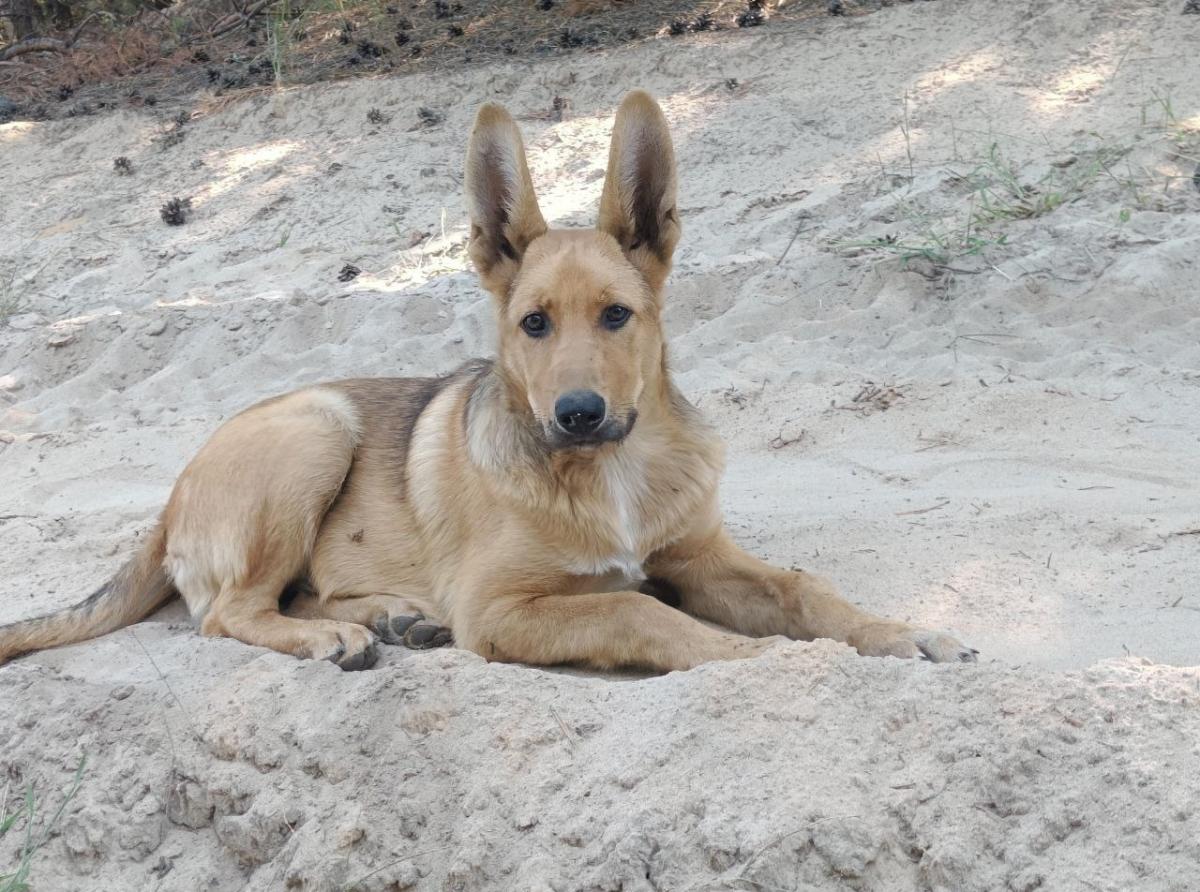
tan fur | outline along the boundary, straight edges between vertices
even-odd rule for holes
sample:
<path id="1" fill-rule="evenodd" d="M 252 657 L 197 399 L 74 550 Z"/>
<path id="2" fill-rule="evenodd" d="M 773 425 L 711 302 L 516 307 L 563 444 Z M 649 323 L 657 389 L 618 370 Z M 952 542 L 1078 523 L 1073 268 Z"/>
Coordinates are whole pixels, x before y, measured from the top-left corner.
<path id="1" fill-rule="evenodd" d="M 493 105 L 480 110 L 468 149 L 466 177 L 473 262 L 494 298 L 500 332 L 498 361 L 470 363 L 444 379 L 357 379 L 309 388 L 256 405 L 223 425 L 181 474 L 151 541 L 109 587 L 77 609 L 0 629 L 0 658 L 101 633 L 144 616 L 175 587 L 208 634 L 226 635 L 297 656 L 332 659 L 348 669 L 370 664 L 375 638 L 412 613 L 451 628 L 458 644 L 494 660 L 671 670 L 758 654 L 777 637 L 836 637 L 866 654 L 970 661 L 974 654 L 950 636 L 871 616 L 845 602 L 821 578 L 767 566 L 734 546 L 722 526 L 716 491 L 723 464 L 723 445 L 669 379 L 662 328 L 663 288 L 679 233 L 674 155 L 665 120 L 653 98 L 634 91 L 618 110 L 596 231 L 550 231 L 538 208 L 519 132 L 507 112 Z M 601 395 L 620 436 L 598 445 L 564 445 L 555 439 L 555 403 L 563 393 L 581 389 Z M 639 591 L 648 575 L 679 595 L 680 611 Z M 530 312 L 549 320 L 543 336 L 531 337 L 521 325 Z M 613 305 L 633 311 L 620 327 L 603 323 Z M 282 611 L 281 596 L 298 590 Z"/>

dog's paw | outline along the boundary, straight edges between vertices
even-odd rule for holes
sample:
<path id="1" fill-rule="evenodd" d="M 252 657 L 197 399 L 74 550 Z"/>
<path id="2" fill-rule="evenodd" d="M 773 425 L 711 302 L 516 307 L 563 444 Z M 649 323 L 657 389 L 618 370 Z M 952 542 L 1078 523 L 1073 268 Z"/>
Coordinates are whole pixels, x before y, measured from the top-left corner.
<path id="1" fill-rule="evenodd" d="M 964 645 L 951 635 L 935 630 L 919 630 L 913 632 L 913 640 L 921 652 L 921 658 L 934 662 L 951 662 L 972 663 L 977 662 L 978 651 Z"/>
<path id="2" fill-rule="evenodd" d="M 978 651 L 964 645 L 951 635 L 936 630 L 916 629 L 900 623 L 880 622 L 863 627 L 850 636 L 847 642 L 862 655 L 880 657 L 891 656 L 909 659 L 918 659 L 934 662 L 976 663 Z"/>
<path id="3" fill-rule="evenodd" d="M 390 645 L 405 645 L 405 634 L 413 625 L 425 619 L 424 615 L 420 613 L 390 616 L 386 615 L 380 617 L 374 624 L 375 631 L 383 642 Z"/>
<path id="4" fill-rule="evenodd" d="M 422 613 L 382 617 L 375 625 L 376 631 L 385 643 L 405 646 L 411 649 L 423 650 L 436 648 L 452 643 L 453 639 L 451 630 L 425 618 Z"/>
<path id="5" fill-rule="evenodd" d="M 352 623 L 332 622 L 325 628 L 315 630 L 311 633 L 306 649 L 310 658 L 327 660 L 334 663 L 345 671 L 356 671 L 370 668 L 377 660 L 376 637 L 366 628 Z"/>
<path id="6" fill-rule="evenodd" d="M 403 636 L 404 644 L 410 648 L 420 650 L 438 648 L 452 643 L 453 637 L 451 630 L 447 627 L 441 626 L 429 621 L 422 620 L 409 626 Z"/>

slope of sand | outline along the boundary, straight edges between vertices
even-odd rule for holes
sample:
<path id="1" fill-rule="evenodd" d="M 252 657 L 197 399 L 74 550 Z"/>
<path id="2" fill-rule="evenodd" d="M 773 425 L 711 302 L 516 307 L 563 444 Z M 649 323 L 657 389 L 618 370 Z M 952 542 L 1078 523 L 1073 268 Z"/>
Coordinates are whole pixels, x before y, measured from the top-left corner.
<path id="1" fill-rule="evenodd" d="M 0 128 L 0 297 L 20 304 L 0 327 L 0 623 L 75 601 L 117 567 L 164 501 L 174 476 L 218 421 L 259 398 L 327 377 L 438 372 L 491 349 L 490 307 L 467 268 L 460 168 L 465 134 L 477 103 L 501 98 L 522 121 L 545 216 L 563 225 L 593 221 L 613 108 L 628 87 L 658 94 L 675 131 L 685 234 L 670 287 L 672 355 L 679 381 L 731 443 L 723 500 L 736 538 L 772 561 L 822 571 L 868 608 L 951 630 L 983 652 L 977 668 L 863 660 L 830 641 L 779 647 L 760 659 L 658 678 L 616 680 L 487 664 L 461 650 L 414 655 L 386 647 L 378 669 L 357 675 L 198 635 L 177 609 L 103 640 L 33 656 L 0 669 L 0 759 L 14 800 L 31 781 L 54 807 L 84 753 L 84 784 L 33 866 L 35 888 L 394 890 L 1193 889 L 1200 852 L 1200 590 L 1200 195 L 1190 179 L 1200 151 L 1199 17 L 1179 15 L 1176 2 L 963 2 L 902 4 L 872 16 L 666 41 L 548 63 L 493 66 L 288 91 L 206 111 L 164 148 L 165 121 L 133 113 Z M 173 195 L 193 199 L 190 222 L 168 228 L 157 211 Z M 0 838 L 0 873 L 16 861 L 20 832 Z M 864 246 L 890 238 L 943 264 Z M 444 111 L 444 124 L 419 127 L 419 105 Z M 556 94 L 571 99 L 565 122 L 547 115 Z M 352 283 L 336 280 L 345 262 L 364 270 Z M 113 174 L 119 155 L 133 161 L 133 176 Z M 1004 192 L 1004 175 L 1034 189 Z"/>

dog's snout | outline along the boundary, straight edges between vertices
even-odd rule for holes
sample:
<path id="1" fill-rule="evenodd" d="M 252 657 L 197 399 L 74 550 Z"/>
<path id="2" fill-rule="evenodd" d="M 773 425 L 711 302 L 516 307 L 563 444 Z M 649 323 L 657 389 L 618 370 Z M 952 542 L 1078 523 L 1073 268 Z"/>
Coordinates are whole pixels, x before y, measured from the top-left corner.
<path id="1" fill-rule="evenodd" d="M 605 420 L 606 406 L 604 399 L 596 392 L 585 390 L 575 390 L 560 396 L 555 402 L 555 417 L 558 424 L 564 431 L 573 436 L 586 436 L 595 432 Z"/>

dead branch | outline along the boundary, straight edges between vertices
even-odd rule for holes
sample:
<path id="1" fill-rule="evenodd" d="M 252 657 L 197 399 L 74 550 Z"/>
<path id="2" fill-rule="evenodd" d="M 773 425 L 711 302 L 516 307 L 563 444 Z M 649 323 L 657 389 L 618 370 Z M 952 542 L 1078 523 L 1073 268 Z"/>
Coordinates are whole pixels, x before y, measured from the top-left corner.
<path id="1" fill-rule="evenodd" d="M 245 24 L 265 7 L 269 5 L 274 0 L 259 0 L 236 13 L 232 13 L 216 23 L 209 32 L 209 38 L 216 38 Z"/>
<path id="2" fill-rule="evenodd" d="M 66 52 L 76 43 L 84 28 L 92 19 L 101 14 L 99 11 L 93 11 L 85 17 L 66 39 L 62 39 L 47 37 L 30 37 L 13 44 L 0 51 L 0 63 L 30 52 Z"/>
<path id="3" fill-rule="evenodd" d="M 67 52 L 68 44 L 63 40 L 46 37 L 31 37 L 17 42 L 0 51 L 0 61 L 7 61 L 21 55 L 33 52 Z"/>

